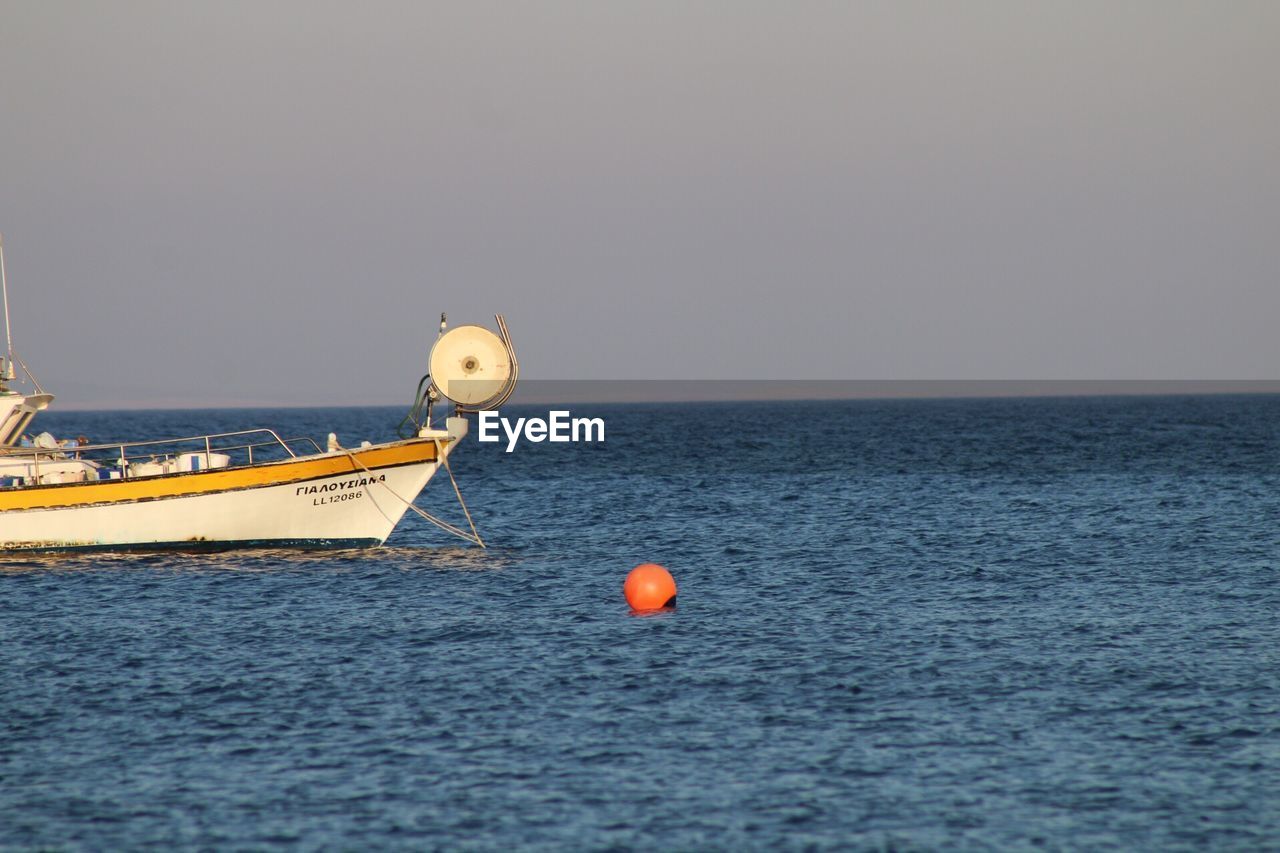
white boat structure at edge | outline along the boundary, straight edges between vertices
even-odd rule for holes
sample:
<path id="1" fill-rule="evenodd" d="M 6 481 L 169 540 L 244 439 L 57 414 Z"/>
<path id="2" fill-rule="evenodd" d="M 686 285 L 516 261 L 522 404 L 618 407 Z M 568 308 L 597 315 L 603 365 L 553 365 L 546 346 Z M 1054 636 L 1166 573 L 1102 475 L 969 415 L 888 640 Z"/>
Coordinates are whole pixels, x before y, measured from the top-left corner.
<path id="1" fill-rule="evenodd" d="M 34 417 L 53 402 L 12 348 L 2 244 L 0 237 L 0 283 L 3 287 L 8 357 L 0 360 L 0 552 L 82 550 L 222 549 L 257 547 L 338 548 L 380 546 L 409 509 L 457 535 L 484 546 L 473 525 L 466 531 L 437 519 L 412 503 L 442 466 L 453 481 L 448 458 L 468 431 L 467 413 L 500 406 L 511 396 L 518 378 L 518 365 L 505 321 L 497 315 L 498 334 L 479 326 L 462 326 L 446 331 L 444 317 L 412 410 L 403 422 L 401 439 L 343 449 L 332 432 L 324 449 L 311 438 L 284 438 L 269 428 L 168 439 L 102 444 L 57 441 L 44 432 L 28 447 L 22 440 Z M 444 398 L 455 405 L 442 430 L 431 427 L 432 405 Z M 18 364 L 34 392 L 12 390 Z"/>

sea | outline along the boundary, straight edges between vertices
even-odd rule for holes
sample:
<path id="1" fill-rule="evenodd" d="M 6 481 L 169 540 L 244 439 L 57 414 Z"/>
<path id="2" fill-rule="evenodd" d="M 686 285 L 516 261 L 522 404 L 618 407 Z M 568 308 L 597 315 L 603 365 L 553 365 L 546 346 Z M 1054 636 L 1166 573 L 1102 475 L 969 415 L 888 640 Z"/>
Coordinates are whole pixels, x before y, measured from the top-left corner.
<path id="1" fill-rule="evenodd" d="M 603 443 L 478 443 L 474 430 L 453 458 L 453 471 L 487 549 L 464 542 L 409 514 L 382 548 L 336 551 L 19 555 L 0 558 L 0 850 L 1280 850 L 1280 396 L 1229 395 L 571 405 L 572 414 L 604 419 Z M 112 441 L 272 426 L 282 434 L 378 441 L 393 437 L 400 409 L 49 412 L 40 423 L 56 435 Z M 675 609 L 635 614 L 621 594 L 627 572 L 644 561 L 666 565 L 680 588 Z M 439 477 L 417 501 L 431 513 L 464 524 L 452 487 Z M 504 410 L 504 416 L 547 416 L 548 406 Z"/>

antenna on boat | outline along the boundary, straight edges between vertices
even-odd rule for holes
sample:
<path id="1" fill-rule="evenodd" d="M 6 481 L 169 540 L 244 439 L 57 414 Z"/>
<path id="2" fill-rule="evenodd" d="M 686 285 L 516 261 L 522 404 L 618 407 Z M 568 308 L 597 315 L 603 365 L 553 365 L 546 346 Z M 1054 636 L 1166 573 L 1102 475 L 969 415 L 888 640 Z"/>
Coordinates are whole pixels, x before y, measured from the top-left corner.
<path id="1" fill-rule="evenodd" d="M 7 278 L 5 272 L 3 250 L 3 235 L 0 233 L 0 292 L 2 292 L 6 337 L 7 352 L 0 369 L 0 392 L 8 392 L 7 382 L 16 379 L 15 363 L 23 368 L 24 374 L 34 387 L 38 395 L 44 395 L 45 391 L 25 363 L 15 352 L 12 345 L 7 288 Z M 47 400 L 52 400 L 51 395 Z"/>
<path id="2" fill-rule="evenodd" d="M 11 381 L 16 377 L 13 365 L 14 355 L 11 337 L 8 299 L 7 294 L 7 279 L 5 273 L 3 249 L 3 236 L 0 232 L 0 288 L 3 292 L 3 304 L 5 319 L 6 341 L 7 345 L 5 365 L 0 373 L 0 383 Z"/>

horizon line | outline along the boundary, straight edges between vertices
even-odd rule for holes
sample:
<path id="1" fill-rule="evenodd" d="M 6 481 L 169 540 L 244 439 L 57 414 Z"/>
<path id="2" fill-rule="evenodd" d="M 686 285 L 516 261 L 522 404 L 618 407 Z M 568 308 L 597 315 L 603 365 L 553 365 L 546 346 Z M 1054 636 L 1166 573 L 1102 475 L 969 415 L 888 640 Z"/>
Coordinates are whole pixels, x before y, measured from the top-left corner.
<path id="1" fill-rule="evenodd" d="M 855 400 L 1070 398 L 1074 397 L 1280 395 L 1280 380 L 526 380 L 510 401 L 510 405 L 649 403 L 777 402 L 813 402 Z M 76 401 L 56 406 L 55 411 L 74 412 L 287 409 L 407 408 L 406 403 L 367 400 L 352 402 L 272 402 L 239 398 L 214 399 L 164 398 L 155 400 L 103 401 Z"/>

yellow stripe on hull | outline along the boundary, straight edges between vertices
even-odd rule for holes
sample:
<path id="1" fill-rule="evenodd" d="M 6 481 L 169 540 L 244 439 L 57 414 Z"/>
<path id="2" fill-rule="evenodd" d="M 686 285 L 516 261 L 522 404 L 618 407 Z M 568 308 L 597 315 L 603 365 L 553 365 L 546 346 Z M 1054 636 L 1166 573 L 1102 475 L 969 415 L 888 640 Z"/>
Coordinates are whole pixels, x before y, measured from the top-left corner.
<path id="1" fill-rule="evenodd" d="M 362 474 L 365 468 L 376 469 L 437 460 L 436 441 L 429 439 L 411 439 L 407 441 L 379 445 L 338 453 L 289 459 L 242 467 L 196 471 L 129 479 L 24 487 L 0 490 L 0 512 L 99 505 L 209 494 L 259 487 L 280 485 L 345 474 Z"/>

